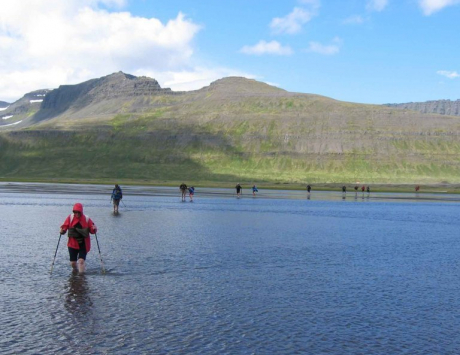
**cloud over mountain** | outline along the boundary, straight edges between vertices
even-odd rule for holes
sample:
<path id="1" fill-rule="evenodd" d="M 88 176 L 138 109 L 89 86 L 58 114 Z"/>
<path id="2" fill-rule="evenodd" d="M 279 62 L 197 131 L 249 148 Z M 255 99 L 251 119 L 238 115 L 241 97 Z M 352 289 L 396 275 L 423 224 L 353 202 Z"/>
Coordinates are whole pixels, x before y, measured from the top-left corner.
<path id="1" fill-rule="evenodd" d="M 18 97 L 26 91 L 45 85 L 51 88 L 63 83 L 74 83 L 112 71 L 124 70 L 134 72 L 167 72 L 171 73 L 194 72 L 189 63 L 194 51 L 192 41 L 200 30 L 199 26 L 181 13 L 164 23 L 155 18 L 137 17 L 128 12 L 121 11 L 124 0 L 57 0 L 39 1 L 25 0 L 3 3 L 0 15 L 0 60 L 3 64 L 0 68 L 1 81 L 0 90 L 3 100 L 10 100 Z M 115 11 L 110 12 L 107 7 Z"/>

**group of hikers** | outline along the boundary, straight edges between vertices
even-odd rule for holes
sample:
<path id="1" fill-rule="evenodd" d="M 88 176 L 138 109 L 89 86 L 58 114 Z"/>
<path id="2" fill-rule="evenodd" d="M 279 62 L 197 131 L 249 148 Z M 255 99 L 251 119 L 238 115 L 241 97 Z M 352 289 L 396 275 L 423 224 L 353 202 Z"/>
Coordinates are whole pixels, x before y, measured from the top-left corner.
<path id="1" fill-rule="evenodd" d="M 364 194 L 365 190 L 367 193 L 370 193 L 370 186 L 367 186 L 367 188 L 364 184 L 361 188 L 361 190 Z M 345 193 L 347 192 L 347 188 L 344 184 L 342 187 L 342 192 Z M 358 184 L 357 186 L 356 184 L 354 187 L 355 192 L 358 192 L 359 188 Z"/>
<path id="2" fill-rule="evenodd" d="M 186 199 L 186 194 L 188 190 L 190 201 L 191 202 L 193 201 L 193 197 L 194 195 L 195 189 L 193 186 L 189 187 L 184 183 L 182 183 L 179 188 L 181 192 L 182 200 L 184 203 Z"/>
<path id="3" fill-rule="evenodd" d="M 71 266 L 74 271 L 81 273 L 85 272 L 85 264 L 86 256 L 91 248 L 90 234 L 96 234 L 98 229 L 89 216 L 84 215 L 83 210 L 83 205 L 80 203 L 75 203 L 72 210 L 72 214 L 69 215 L 61 226 L 59 231 L 60 235 L 68 233 L 68 242 L 67 244 Z M 111 195 L 111 200 L 113 204 L 113 213 L 118 215 L 119 205 L 123 197 L 123 193 L 121 187 L 116 183 Z M 193 186 L 189 187 L 183 182 L 179 187 L 182 197 L 182 201 L 186 201 L 186 194 L 188 190 L 190 201 L 193 201 L 195 189 Z M 237 197 L 238 199 L 242 194 L 243 189 L 240 183 L 235 186 Z M 360 191 L 370 193 L 370 187 L 363 185 Z M 252 191 L 254 197 L 258 191 L 256 185 L 252 185 Z M 307 185 L 306 188 L 309 195 L 312 189 L 311 185 Z M 346 193 L 347 187 L 343 184 L 341 192 Z M 354 189 L 357 194 L 359 186 L 355 184 Z M 418 184 L 415 188 L 416 192 L 420 191 L 420 187 Z"/>
<path id="4" fill-rule="evenodd" d="M 236 186 L 235 185 L 236 193 L 238 198 L 242 195 L 242 191 L 243 189 L 239 182 Z M 253 184 L 252 189 L 252 193 L 254 197 L 256 196 L 256 192 L 258 192 L 258 189 L 255 184 L 254 186 Z"/>
<path id="5" fill-rule="evenodd" d="M 70 264 L 74 272 L 84 273 L 86 268 L 86 257 L 91 248 L 91 243 L 90 234 L 96 234 L 97 228 L 91 218 L 83 213 L 83 205 L 80 203 L 75 203 L 72 210 L 72 214 L 68 215 L 61 227 L 59 233 L 60 235 L 68 234 L 68 240 L 67 245 L 69 254 Z M 113 205 L 113 214 L 119 214 L 119 204 L 123 197 L 123 193 L 120 186 L 116 184 L 112 191 L 111 198 Z M 184 182 L 179 186 L 182 197 L 182 201 L 186 201 L 186 194 L 188 190 L 190 201 L 193 201 L 193 197 L 195 190 L 194 186 L 188 187 Z M 242 190 L 242 186 L 238 183 L 236 186 L 237 196 L 241 196 Z M 253 195 L 259 191 L 255 185 L 252 187 Z M 55 258 L 57 251 L 57 247 L 56 249 Z"/>
<path id="6" fill-rule="evenodd" d="M 194 191 L 195 193 L 195 189 L 192 185 L 192 187 L 187 187 L 186 183 L 182 183 L 179 187 L 179 188 L 181 192 L 182 201 L 185 201 L 187 192 L 188 190 L 190 201 L 193 201 Z M 238 184 L 235 186 L 237 198 L 238 198 L 242 195 L 242 191 L 243 189 L 240 183 L 236 183 Z M 252 191 L 253 196 L 256 196 L 256 192 L 258 192 L 257 186 L 253 184 Z"/>

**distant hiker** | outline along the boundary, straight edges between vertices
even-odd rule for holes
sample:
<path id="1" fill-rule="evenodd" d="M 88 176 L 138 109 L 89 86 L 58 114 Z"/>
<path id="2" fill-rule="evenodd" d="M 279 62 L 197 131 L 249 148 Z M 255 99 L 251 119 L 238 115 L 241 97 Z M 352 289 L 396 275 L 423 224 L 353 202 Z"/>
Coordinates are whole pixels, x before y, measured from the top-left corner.
<path id="1" fill-rule="evenodd" d="M 186 198 L 187 186 L 185 183 L 182 183 L 180 186 L 180 188 L 182 196 L 182 201 L 185 201 Z"/>
<path id="2" fill-rule="evenodd" d="M 366 189 L 367 193 L 370 193 L 370 188 L 368 185 Z"/>
<path id="3" fill-rule="evenodd" d="M 415 188 L 415 190 L 417 193 L 420 189 L 420 187 L 418 184 Z"/>
<path id="4" fill-rule="evenodd" d="M 358 187 L 359 189 L 358 185 L 355 185 L 354 190 L 357 191 L 358 191 Z"/>
<path id="5" fill-rule="evenodd" d="M 113 203 L 114 213 L 117 214 L 118 212 L 119 205 L 120 201 L 123 197 L 122 190 L 118 184 L 115 184 L 115 186 L 112 192 L 111 199 Z"/>
<path id="6" fill-rule="evenodd" d="M 76 203 L 73 207 L 73 213 L 68 216 L 60 228 L 60 235 L 64 234 L 68 231 L 68 241 L 67 245 L 69 250 L 70 262 L 72 269 L 81 273 L 85 272 L 85 262 L 87 253 L 89 252 L 91 248 L 90 233 L 94 235 L 97 231 L 97 227 L 89 217 L 83 214 L 83 205 L 80 203 Z"/>
<path id="7" fill-rule="evenodd" d="M 255 193 L 259 191 L 258 190 L 256 186 L 257 185 L 253 185 L 252 189 L 253 195 L 254 196 L 257 194 Z"/>
<path id="8" fill-rule="evenodd" d="M 361 189 L 362 192 L 366 191 L 365 190 L 365 185 L 363 185 Z"/>
<path id="9" fill-rule="evenodd" d="M 342 187 L 342 192 L 345 193 L 346 193 L 346 187 L 344 184 Z"/>
<path id="10" fill-rule="evenodd" d="M 188 188 L 190 200 L 192 203 L 193 199 L 195 189 L 192 185 L 192 187 Z"/>
<path id="11" fill-rule="evenodd" d="M 310 193 L 311 191 L 311 186 L 309 185 L 307 185 L 307 192 Z"/>
<path id="12" fill-rule="evenodd" d="M 242 188 L 240 184 L 238 183 L 235 187 L 236 189 L 237 197 L 241 197 L 240 196 L 242 193 Z"/>

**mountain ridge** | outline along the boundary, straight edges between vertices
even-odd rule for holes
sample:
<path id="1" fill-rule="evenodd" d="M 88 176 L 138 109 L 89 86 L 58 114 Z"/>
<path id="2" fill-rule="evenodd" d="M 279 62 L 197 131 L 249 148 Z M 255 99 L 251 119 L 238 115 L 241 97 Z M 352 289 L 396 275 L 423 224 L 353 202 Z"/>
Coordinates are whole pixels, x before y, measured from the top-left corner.
<path id="1" fill-rule="evenodd" d="M 180 181 L 184 179 L 196 181 L 264 181 L 273 183 L 290 182 L 399 182 L 460 182 L 460 118 L 383 106 L 345 102 L 314 94 L 292 93 L 255 80 L 238 77 L 223 78 L 199 90 L 180 92 L 162 89 L 154 79 L 130 76 L 123 73 L 116 74 L 71 86 L 63 86 L 47 93 L 40 105 L 22 100 L 27 110 L 10 119 L 12 126 L 0 126 L 0 179 L 47 179 L 58 174 L 63 178 L 127 179 L 131 181 Z"/>

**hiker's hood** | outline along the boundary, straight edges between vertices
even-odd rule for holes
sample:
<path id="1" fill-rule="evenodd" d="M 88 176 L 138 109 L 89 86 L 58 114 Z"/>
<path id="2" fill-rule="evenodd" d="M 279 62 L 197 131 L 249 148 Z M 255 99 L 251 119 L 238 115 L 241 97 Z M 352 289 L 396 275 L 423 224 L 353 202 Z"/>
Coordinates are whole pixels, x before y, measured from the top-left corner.
<path id="1" fill-rule="evenodd" d="M 80 212 L 82 215 L 83 213 L 83 205 L 80 203 L 76 203 L 73 207 L 73 211 Z"/>

